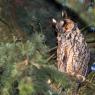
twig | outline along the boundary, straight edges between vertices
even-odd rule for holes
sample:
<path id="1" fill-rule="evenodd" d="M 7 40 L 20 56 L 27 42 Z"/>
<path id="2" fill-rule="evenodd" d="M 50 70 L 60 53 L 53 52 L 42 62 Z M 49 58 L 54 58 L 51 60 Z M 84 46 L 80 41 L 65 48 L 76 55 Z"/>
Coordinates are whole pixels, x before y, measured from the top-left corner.
<path id="1" fill-rule="evenodd" d="M 83 31 L 87 28 L 93 25 L 91 24 L 88 25 L 81 29 L 81 31 Z"/>
<path id="2" fill-rule="evenodd" d="M 9 28 L 10 32 L 12 32 L 12 30 L 9 24 L 4 20 L 0 17 L 0 21 L 4 24 Z"/>
<path id="3" fill-rule="evenodd" d="M 43 33 L 42 30 L 41 24 L 39 23 L 38 23 L 40 28 L 40 32 Z"/>
<path id="4" fill-rule="evenodd" d="M 84 81 L 92 85 L 93 86 L 95 86 L 95 84 L 91 83 L 91 81 L 87 79 Z"/>
<path id="5" fill-rule="evenodd" d="M 91 83 L 95 77 L 94 73 L 90 81 Z"/>
<path id="6" fill-rule="evenodd" d="M 56 49 L 58 47 L 56 46 L 47 51 L 50 52 Z"/>
<path id="7" fill-rule="evenodd" d="M 55 55 L 56 54 L 52 54 L 47 60 L 47 62 L 51 60 Z"/>

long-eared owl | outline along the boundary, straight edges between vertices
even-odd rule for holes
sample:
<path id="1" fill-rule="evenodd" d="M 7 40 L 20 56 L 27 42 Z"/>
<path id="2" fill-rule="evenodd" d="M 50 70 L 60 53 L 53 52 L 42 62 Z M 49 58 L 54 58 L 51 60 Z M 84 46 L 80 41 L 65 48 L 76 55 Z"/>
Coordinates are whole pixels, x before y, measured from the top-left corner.
<path id="1" fill-rule="evenodd" d="M 57 21 L 54 19 L 52 20 L 55 26 L 55 27 L 57 34 L 57 66 L 59 71 L 64 72 L 70 75 L 74 75 L 78 78 L 80 79 L 81 78 L 84 80 L 87 73 L 88 68 L 88 64 L 90 57 L 90 53 L 86 42 L 83 35 L 80 31 L 78 27 L 75 22 L 70 19 L 66 19 L 58 21 Z"/>

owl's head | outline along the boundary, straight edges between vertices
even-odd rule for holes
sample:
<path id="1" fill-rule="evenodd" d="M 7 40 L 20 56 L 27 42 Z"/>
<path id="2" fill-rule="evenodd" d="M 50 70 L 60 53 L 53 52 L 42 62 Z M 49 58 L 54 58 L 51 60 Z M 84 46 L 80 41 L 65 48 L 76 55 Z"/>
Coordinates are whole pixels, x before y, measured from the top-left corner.
<path id="1" fill-rule="evenodd" d="M 56 32 L 65 33 L 70 32 L 74 29 L 75 25 L 75 23 L 70 19 L 66 19 L 58 21 L 53 18 L 52 21 L 53 25 L 55 26 Z"/>

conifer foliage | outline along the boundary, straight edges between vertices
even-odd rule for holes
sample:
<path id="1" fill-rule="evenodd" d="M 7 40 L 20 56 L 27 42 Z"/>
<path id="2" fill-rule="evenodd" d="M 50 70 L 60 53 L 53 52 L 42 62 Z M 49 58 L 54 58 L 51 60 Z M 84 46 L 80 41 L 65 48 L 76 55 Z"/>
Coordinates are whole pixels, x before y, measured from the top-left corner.
<path id="1" fill-rule="evenodd" d="M 34 33 L 32 39 L 25 42 L 26 43 L 20 42 L 6 43 L 0 43 L 0 94 L 3 95 L 37 95 L 41 94 L 46 95 L 52 95 L 49 93 L 54 93 L 52 86 L 49 85 L 51 85 L 56 83 L 57 85 L 62 86 L 62 85 L 66 88 L 70 87 L 69 86 L 69 79 L 67 79 L 65 73 L 64 75 L 57 71 L 57 70 L 54 65 L 50 65 L 51 61 L 48 62 L 47 60 L 49 56 L 48 52 L 48 48 L 45 44 L 43 40 L 44 40 L 44 35 L 40 33 Z"/>

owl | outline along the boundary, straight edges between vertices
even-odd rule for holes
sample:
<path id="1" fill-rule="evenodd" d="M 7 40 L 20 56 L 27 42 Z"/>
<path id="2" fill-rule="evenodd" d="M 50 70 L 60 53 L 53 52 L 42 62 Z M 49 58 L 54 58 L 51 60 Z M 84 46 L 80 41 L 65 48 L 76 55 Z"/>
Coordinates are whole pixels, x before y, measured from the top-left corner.
<path id="1" fill-rule="evenodd" d="M 54 19 L 52 19 L 54 25 L 57 33 L 57 66 L 59 71 L 64 72 L 70 75 L 75 76 L 79 79 L 82 79 L 84 82 L 85 78 L 86 74 L 87 76 L 88 66 L 88 65 L 90 57 L 90 53 L 86 42 L 83 35 L 80 31 L 76 23 L 74 23 L 71 19 L 67 18 L 66 19 L 58 21 L 57 21 Z"/>

